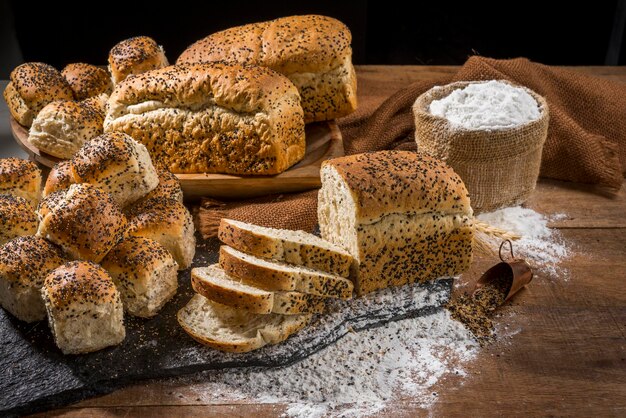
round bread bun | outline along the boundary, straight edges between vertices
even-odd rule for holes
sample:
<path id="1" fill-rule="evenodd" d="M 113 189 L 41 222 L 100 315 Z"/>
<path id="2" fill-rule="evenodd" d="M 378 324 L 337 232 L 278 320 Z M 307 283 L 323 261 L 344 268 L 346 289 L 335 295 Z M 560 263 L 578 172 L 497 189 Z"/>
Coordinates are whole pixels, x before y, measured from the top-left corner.
<path id="1" fill-rule="evenodd" d="M 195 242 L 193 218 L 185 206 L 176 200 L 165 198 L 152 198 L 133 206 L 127 232 L 127 236 L 139 236 L 153 239 L 161 244 L 171 253 L 181 270 L 189 267 L 195 254 Z"/>
<path id="2" fill-rule="evenodd" d="M 22 321 L 30 322 L 39 321 L 45 319 L 46 313 L 43 300 L 40 293 L 44 280 L 48 273 L 66 261 L 60 249 L 42 238 L 32 235 L 17 237 L 0 247 L 0 304 L 8 311 Z"/>
<path id="3" fill-rule="evenodd" d="M 140 237 L 129 237 L 116 245 L 101 262 L 102 266 L 111 276 L 121 294 L 125 310 L 132 315 L 142 317 L 150 317 L 156 315 L 166 302 L 176 294 L 178 283 L 177 264 L 170 253 L 159 243 L 151 239 Z"/>
<path id="4" fill-rule="evenodd" d="M 95 263 L 82 261 L 73 261 L 64 264 L 51 271 L 45 279 L 42 291 L 49 322 L 57 346 L 66 354 L 75 354 L 96 351 L 109 346 L 118 344 L 125 339 L 125 329 L 123 323 L 123 311 L 120 295 L 111 278 L 105 270 Z"/>
<path id="5" fill-rule="evenodd" d="M 167 169 L 158 168 L 156 169 L 159 181 L 158 186 L 141 199 L 135 203 L 138 204 L 149 199 L 156 198 L 161 198 L 172 199 L 183 203 L 183 193 L 180 182 L 176 176 Z"/>
<path id="6" fill-rule="evenodd" d="M 127 220 L 116 203 L 109 194 L 90 184 L 73 184 L 67 189 L 54 192 L 43 199 L 38 209 L 38 214 L 40 222 L 37 234 L 60 246 L 71 258 L 100 262 L 108 252 L 122 237 L 127 225 Z"/>
<path id="7" fill-rule="evenodd" d="M 28 140 L 40 150 L 59 158 L 69 159 L 80 149 L 82 145 L 91 139 L 103 133 L 104 111 L 104 104 L 99 95 L 79 102 L 73 101 L 55 101 L 47 105 L 42 109 L 34 120 L 31 127 Z"/>
<path id="8" fill-rule="evenodd" d="M 110 132 L 99 136 L 88 142 L 75 154 L 71 161 L 71 170 L 76 182 L 92 184 L 111 194 L 115 201 L 122 207 L 126 206 L 136 201 L 157 187 L 159 181 L 158 176 L 146 147 L 124 133 L 118 132 Z"/>
<path id="9" fill-rule="evenodd" d="M 74 100 L 73 93 L 67 81 L 59 71 L 48 64 L 37 62 L 28 62 L 17 67 L 10 73 L 10 81 L 4 92 L 4 97 L 8 105 L 11 114 L 21 125 L 29 127 L 35 117 L 44 106 L 55 100 Z"/>
<path id="10" fill-rule="evenodd" d="M 7 194 L 0 194 L 0 246 L 18 236 L 33 235 L 37 232 L 38 220 L 31 204 L 23 198 Z"/>
<path id="11" fill-rule="evenodd" d="M 71 185 L 76 183 L 70 168 L 70 161 L 62 161 L 54 165 L 48 176 L 42 193 L 42 197 L 45 197 L 56 191 L 69 188 Z"/>
<path id="12" fill-rule="evenodd" d="M 105 69 L 90 64 L 82 63 L 70 63 L 62 70 L 62 74 L 66 79 L 72 90 L 76 100 L 82 100 L 102 94 L 110 95 L 113 88 L 111 77 Z"/>
<path id="13" fill-rule="evenodd" d="M 152 38 L 145 36 L 138 36 L 121 41 L 110 50 L 108 61 L 111 74 L 114 83 L 118 84 L 130 75 L 136 75 L 147 71 L 164 67 L 169 65 L 163 49 Z"/>
<path id="14" fill-rule="evenodd" d="M 41 171 L 35 162 L 16 158 L 0 159 L 0 193 L 6 193 L 26 199 L 31 205 L 33 209 L 36 208 L 40 199 L 42 178 Z"/>

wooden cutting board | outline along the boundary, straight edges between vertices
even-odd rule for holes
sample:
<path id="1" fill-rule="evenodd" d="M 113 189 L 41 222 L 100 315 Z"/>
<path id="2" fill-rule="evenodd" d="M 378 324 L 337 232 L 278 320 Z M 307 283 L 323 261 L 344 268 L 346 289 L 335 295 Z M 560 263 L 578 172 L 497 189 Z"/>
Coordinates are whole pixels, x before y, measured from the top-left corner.
<path id="1" fill-rule="evenodd" d="M 322 162 L 326 160 L 344 155 L 344 151 L 342 137 L 335 120 L 309 124 L 305 126 L 306 144 L 306 151 L 304 159 L 283 173 L 272 176 L 243 176 L 219 174 L 177 174 L 182 186 L 186 200 L 194 200 L 203 196 L 222 198 L 244 198 L 279 193 L 294 192 L 316 188 L 321 185 L 319 171 Z M 10 123 L 13 136 L 18 144 L 27 152 L 31 159 L 47 167 L 51 167 L 61 160 L 37 149 L 33 144 L 28 141 L 28 129 L 21 125 L 11 117 Z"/>

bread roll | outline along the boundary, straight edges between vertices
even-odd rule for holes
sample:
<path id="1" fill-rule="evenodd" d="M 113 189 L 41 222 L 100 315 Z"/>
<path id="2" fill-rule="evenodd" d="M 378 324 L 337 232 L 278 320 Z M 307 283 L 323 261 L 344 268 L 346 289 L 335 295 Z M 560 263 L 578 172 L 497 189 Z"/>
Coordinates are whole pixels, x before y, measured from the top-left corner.
<path id="1" fill-rule="evenodd" d="M 172 199 L 183 203 L 183 193 L 180 182 L 176 176 L 168 170 L 157 168 L 157 173 L 159 182 L 156 188 L 151 191 L 145 196 L 138 201 L 138 203 L 153 198 L 161 198 Z"/>
<path id="2" fill-rule="evenodd" d="M 127 236 L 138 236 L 152 239 L 158 242 L 171 253 L 181 270 L 189 267 L 195 254 L 195 240 L 193 219 L 186 207 L 174 199 L 155 198 L 143 202 L 133 207 L 127 232 Z"/>
<path id="3" fill-rule="evenodd" d="M 82 145 L 91 139 L 102 134 L 105 108 L 106 95 L 89 98 L 81 102 L 71 101 L 55 101 L 45 106 L 33 121 L 29 134 L 28 140 L 40 150 L 55 157 L 66 159 L 71 158 Z"/>
<path id="4" fill-rule="evenodd" d="M 125 339 L 125 330 L 123 322 L 123 310 L 120 295 L 111 278 L 104 269 L 95 263 L 82 261 L 73 261 L 62 265 L 51 272 L 45 279 L 42 294 L 45 304 L 50 328 L 53 334 L 55 342 L 64 354 L 78 354 L 96 351 L 112 345 L 117 345 Z"/>
<path id="5" fill-rule="evenodd" d="M 38 209 L 40 222 L 37 234 L 60 246 L 71 258 L 100 262 L 108 252 L 122 237 L 127 225 L 127 220 L 111 196 L 96 187 L 89 184 L 73 184 L 67 189 L 54 192 L 43 199 Z"/>
<path id="6" fill-rule="evenodd" d="M 163 49 L 152 38 L 145 36 L 137 36 L 122 41 L 115 45 L 111 50 L 108 57 L 109 69 L 111 73 L 113 82 L 118 84 L 130 75 L 136 75 L 147 71 L 164 67 L 169 65 Z"/>
<path id="7" fill-rule="evenodd" d="M 37 232 L 38 220 L 33 208 L 24 198 L 19 197 L 8 194 L 0 194 L 0 246 L 18 236 L 33 235 Z"/>
<path id="8" fill-rule="evenodd" d="M 72 90 L 76 100 L 82 100 L 102 94 L 110 95 L 113 87 L 111 78 L 107 71 L 99 67 L 84 63 L 72 63 L 65 66 L 62 73 Z"/>
<path id="9" fill-rule="evenodd" d="M 124 133 L 118 132 L 112 132 L 97 137 L 85 144 L 74 156 L 71 161 L 71 171 L 76 182 L 83 183 L 90 183 L 111 194 L 115 201 L 122 207 L 134 202 L 156 188 L 159 182 L 157 174 L 145 146 L 140 144 Z"/>
<path id="10" fill-rule="evenodd" d="M 61 161 L 53 166 L 48 175 L 43 191 L 42 196 L 45 197 L 56 191 L 69 188 L 71 185 L 76 183 L 70 168 L 70 161 Z"/>
<path id="11" fill-rule="evenodd" d="M 29 127 L 35 117 L 44 106 L 55 100 L 73 100 L 73 93 L 68 83 L 59 71 L 47 64 L 36 62 L 29 62 L 16 67 L 10 74 L 10 81 L 4 91 L 4 96 L 11 114 L 16 121 L 24 126 Z"/>
<path id="12" fill-rule="evenodd" d="M 465 271 L 471 263 L 473 233 L 472 218 L 473 214 L 467 190 L 459 176 L 444 163 L 427 156 L 405 151 L 384 151 L 338 158 L 324 162 L 321 171 L 322 187 L 318 195 L 318 218 L 322 237 L 348 250 L 354 257 L 358 266 L 353 277 L 358 295 L 387 287 L 430 280 L 443 276 L 453 276 Z"/>
<path id="13" fill-rule="evenodd" d="M 37 207 L 41 194 L 41 188 L 42 180 L 41 171 L 35 162 L 16 158 L 0 159 L 0 193 L 11 194 L 26 199 L 33 208 Z"/>
<path id="14" fill-rule="evenodd" d="M 48 273 L 66 261 L 60 249 L 42 238 L 30 235 L 19 237 L 12 240 L 0 247 L 0 302 L 1 306 L 19 319 L 26 322 L 40 321 L 46 318 L 46 312 L 41 292 L 44 280 Z"/>
<path id="15" fill-rule="evenodd" d="M 150 317 L 156 315 L 166 302 L 176 294 L 178 283 L 177 265 L 170 253 L 156 241 L 141 237 L 129 237 L 116 245 L 101 262 L 102 267 L 109 273 L 121 295 L 125 310 L 132 315 L 142 317 Z"/>
<path id="16" fill-rule="evenodd" d="M 178 59 L 176 63 L 224 62 L 263 66 L 268 67 L 287 76 L 299 90 L 301 96 L 305 123 L 338 118 L 353 112 L 357 105 L 356 89 L 357 85 L 355 72 L 351 60 L 351 33 L 343 23 L 330 17 L 314 15 L 293 16 L 231 28 L 208 36 L 187 48 Z"/>
<path id="17" fill-rule="evenodd" d="M 278 174 L 304 157 L 305 148 L 304 127 L 298 91 L 289 80 L 274 71 L 259 67 L 230 66 L 221 64 L 198 64 L 196 65 L 174 66 L 148 72 L 132 78 L 117 86 L 111 96 L 105 123 L 105 132 L 118 131 L 125 132 L 147 147 L 155 164 L 165 167 L 174 173 L 191 173 Z"/>

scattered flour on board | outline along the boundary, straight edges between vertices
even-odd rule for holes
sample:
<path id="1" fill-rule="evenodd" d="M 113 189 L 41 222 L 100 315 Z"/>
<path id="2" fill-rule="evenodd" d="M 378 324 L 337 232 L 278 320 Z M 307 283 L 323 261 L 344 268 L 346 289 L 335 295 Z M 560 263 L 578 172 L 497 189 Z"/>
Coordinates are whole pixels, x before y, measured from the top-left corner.
<path id="1" fill-rule="evenodd" d="M 464 375 L 462 364 L 475 356 L 478 346 L 468 331 L 459 323 L 451 319 L 447 311 L 439 310 L 434 314 L 390 323 L 378 328 L 348 334 L 334 344 L 291 366 L 256 371 L 248 370 L 213 371 L 205 372 L 193 379 L 200 382 L 196 394 L 199 399 L 214 402 L 250 399 L 265 403 L 289 403 L 285 416 L 293 417 L 307 417 L 338 416 L 352 417 L 371 416 L 388 407 L 400 396 L 409 397 L 418 401 L 421 407 L 427 408 L 435 402 L 437 397 L 432 391 L 433 385 L 446 374 Z"/>
<path id="2" fill-rule="evenodd" d="M 452 125 L 471 130 L 482 129 L 501 129 L 521 125 L 539 118 L 540 112 L 536 101 L 525 89 L 495 80 L 486 82 L 470 84 L 464 88 L 455 90 L 447 96 L 439 100 L 434 100 L 430 105 L 429 110 L 431 114 L 446 118 Z"/>
<path id="3" fill-rule="evenodd" d="M 548 222 L 564 219 L 567 215 L 559 214 L 547 216 L 528 208 L 517 206 L 497 210 L 493 212 L 480 214 L 476 218 L 491 225 L 521 235 L 521 239 L 513 242 L 515 256 L 526 259 L 536 271 L 552 278 L 567 279 L 567 272 L 559 266 L 560 261 L 568 257 L 570 252 L 558 231 L 548 227 Z M 494 242 L 494 246 L 498 244 Z"/>

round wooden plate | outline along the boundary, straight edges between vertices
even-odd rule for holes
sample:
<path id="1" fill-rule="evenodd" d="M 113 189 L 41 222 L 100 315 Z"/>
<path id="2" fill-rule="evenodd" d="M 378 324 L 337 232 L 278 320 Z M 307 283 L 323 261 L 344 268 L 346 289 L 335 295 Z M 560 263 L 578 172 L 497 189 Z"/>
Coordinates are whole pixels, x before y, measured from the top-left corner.
<path id="1" fill-rule="evenodd" d="M 286 171 L 278 175 L 270 176 L 243 176 L 220 174 L 176 174 L 180 181 L 184 192 L 185 199 L 196 199 L 203 196 L 222 198 L 245 198 L 277 193 L 293 192 L 312 189 L 320 186 L 320 166 L 323 161 L 344 155 L 342 136 L 335 121 L 307 124 L 305 129 L 306 141 L 306 151 L 304 159 Z M 31 159 L 47 167 L 51 167 L 61 160 L 39 150 L 28 141 L 28 129 L 18 123 L 12 116 L 10 121 L 12 133 L 16 141 L 29 155 Z"/>

